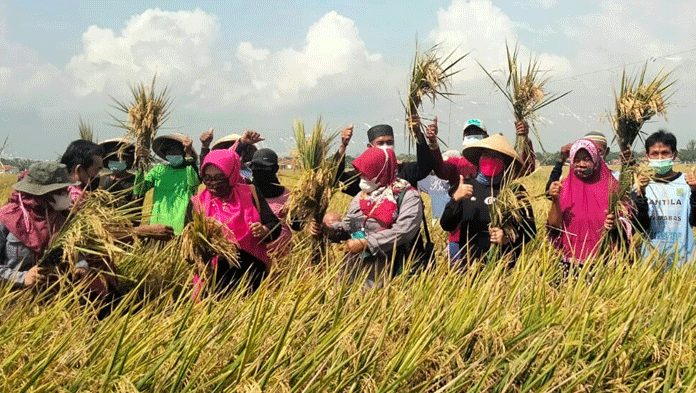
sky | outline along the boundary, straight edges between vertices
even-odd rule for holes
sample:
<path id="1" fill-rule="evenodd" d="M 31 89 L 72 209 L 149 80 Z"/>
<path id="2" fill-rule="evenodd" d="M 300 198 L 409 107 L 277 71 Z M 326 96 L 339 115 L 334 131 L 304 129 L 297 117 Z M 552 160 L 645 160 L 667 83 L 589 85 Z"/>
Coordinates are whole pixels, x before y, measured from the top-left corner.
<path id="1" fill-rule="evenodd" d="M 623 70 L 634 73 L 647 61 L 649 75 L 670 70 L 675 83 L 666 120 L 657 117 L 642 128 L 648 133 L 663 128 L 676 134 L 682 148 L 688 139 L 695 139 L 696 117 L 696 0 L 610 0 L 593 2 L 549 0 L 348 1 L 108 2 L 0 1 L 0 138 L 9 137 L 3 156 L 55 160 L 78 135 L 79 118 L 92 125 L 99 140 L 123 135 L 112 116 L 125 119 L 113 106 L 114 100 L 129 101 L 129 86 L 157 77 L 157 86 L 170 88 L 174 111 L 158 134 L 178 132 L 190 135 L 199 149 L 198 135 L 214 126 L 216 138 L 250 129 L 260 132 L 267 140 L 261 144 L 285 155 L 294 145 L 292 129 L 295 119 L 312 125 L 319 116 L 332 131 L 354 124 L 355 132 L 348 154 L 357 155 L 367 144 L 366 131 L 371 125 L 387 123 L 396 129 L 397 152 L 407 152 L 402 101 L 406 94 L 410 66 L 417 48 L 423 50 L 437 44 L 442 54 L 466 55 L 451 83 L 452 99 L 425 103 L 422 118 L 437 117 L 444 149 L 460 149 L 462 128 L 468 118 L 480 118 L 490 133 L 503 133 L 511 143 L 515 139 L 512 110 L 478 63 L 501 79 L 506 66 L 505 45 L 519 43 L 522 62 L 536 55 L 549 78 L 547 93 L 571 93 L 539 111 L 536 126 L 542 142 L 535 141 L 536 150 L 554 151 L 594 129 L 613 135 L 608 119 Z"/>

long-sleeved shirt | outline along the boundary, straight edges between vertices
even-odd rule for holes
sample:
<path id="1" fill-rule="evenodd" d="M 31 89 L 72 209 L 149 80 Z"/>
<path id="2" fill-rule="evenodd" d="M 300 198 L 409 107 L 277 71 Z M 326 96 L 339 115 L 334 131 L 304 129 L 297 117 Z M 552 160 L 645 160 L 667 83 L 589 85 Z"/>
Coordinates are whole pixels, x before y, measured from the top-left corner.
<path id="1" fill-rule="evenodd" d="M 14 287 L 22 287 L 27 271 L 33 267 L 37 261 L 37 257 L 35 253 L 27 247 L 17 238 L 0 222 L 0 277 L 3 281 L 12 283 Z"/>
<path id="2" fill-rule="evenodd" d="M 467 182 L 473 186 L 473 193 L 472 198 L 459 201 L 452 199 L 446 206 L 440 221 L 442 228 L 447 231 L 452 231 L 460 227 L 460 237 L 459 242 L 464 259 L 476 259 L 486 255 L 490 247 L 489 225 L 491 221 L 490 205 L 494 202 L 500 191 L 499 187 L 485 186 L 473 178 Z M 515 235 L 511 242 L 501 247 L 503 255 L 510 252 L 519 253 L 521 245 L 533 239 L 536 234 L 536 228 L 533 211 L 528 201 L 524 199 L 526 191 L 523 186 L 517 185 L 516 193 L 519 199 L 526 207 L 521 210 L 522 221 L 508 221 L 504 227 L 512 229 Z"/>
<path id="3" fill-rule="evenodd" d="M 137 173 L 135 181 L 135 194 L 142 197 L 149 189 L 154 188 L 153 200 L 150 224 L 164 224 L 172 227 L 176 235 L 181 234 L 184 226 L 186 211 L 190 198 L 195 194 L 200 183 L 196 167 L 193 163 L 174 168 L 168 164 L 159 164 L 152 168 L 143 178 L 142 173 Z"/>
<path id="4" fill-rule="evenodd" d="M 329 239 L 333 241 L 342 241 L 351 238 L 352 234 L 361 231 L 365 232 L 367 244 L 367 250 L 372 255 L 364 260 L 368 261 L 377 258 L 390 260 L 393 250 L 403 247 L 408 248 L 419 234 L 423 215 L 423 204 L 419 192 L 414 189 L 408 189 L 405 193 L 399 207 L 398 216 L 395 222 L 389 228 L 383 228 L 381 223 L 372 218 L 367 218 L 360 208 L 361 194 L 356 195 L 351 202 L 345 216 L 341 222 L 335 223 L 328 233 Z"/>
<path id="5" fill-rule="evenodd" d="M 418 188 L 418 182 L 428 176 L 432 170 L 434 165 L 433 157 L 423 135 L 421 133 L 416 144 L 416 162 L 404 162 L 399 165 L 397 173 L 397 177 L 408 181 L 413 187 Z M 343 192 L 351 196 L 357 196 L 361 191 L 359 186 L 360 176 L 356 170 L 345 171 L 345 161 L 343 158 L 338 170 L 338 178 L 345 186 Z"/>

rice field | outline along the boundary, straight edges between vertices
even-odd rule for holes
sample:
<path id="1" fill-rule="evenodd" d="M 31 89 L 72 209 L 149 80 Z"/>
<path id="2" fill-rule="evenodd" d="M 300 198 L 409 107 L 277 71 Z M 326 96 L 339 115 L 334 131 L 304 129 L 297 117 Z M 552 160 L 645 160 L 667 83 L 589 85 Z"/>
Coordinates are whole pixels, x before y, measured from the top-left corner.
<path id="1" fill-rule="evenodd" d="M 64 281 L 40 292 L 5 290 L 0 299 L 0 382 L 3 391 L 22 392 L 652 392 L 696 391 L 696 267 L 661 272 L 650 259 L 631 265 L 616 258 L 606 265 L 560 283 L 556 256 L 543 237 L 528 246 L 516 268 L 510 271 L 491 265 L 462 274 L 448 269 L 444 253 L 445 233 L 435 230 L 441 249 L 435 270 L 426 274 L 400 276 L 380 288 L 366 292 L 340 275 L 340 250 L 333 246 L 321 265 L 312 265 L 310 253 L 299 242 L 291 256 L 277 262 L 269 279 L 253 294 L 238 290 L 222 298 L 206 298 L 197 303 L 191 301 L 192 270 L 172 244 L 139 243 L 134 253 L 116 259 L 126 294 L 115 312 L 98 322 L 93 306 L 79 297 L 79 289 Z M 523 181 L 533 196 L 542 193 L 550 168 L 542 168 Z M 533 201 L 538 226 L 543 227 L 550 202 L 540 199 Z M 333 199 L 329 210 L 344 211 L 350 198 L 341 194 Z M 12 180 L 2 176 L 3 198 Z M 284 172 L 281 181 L 293 182 L 292 174 Z"/>

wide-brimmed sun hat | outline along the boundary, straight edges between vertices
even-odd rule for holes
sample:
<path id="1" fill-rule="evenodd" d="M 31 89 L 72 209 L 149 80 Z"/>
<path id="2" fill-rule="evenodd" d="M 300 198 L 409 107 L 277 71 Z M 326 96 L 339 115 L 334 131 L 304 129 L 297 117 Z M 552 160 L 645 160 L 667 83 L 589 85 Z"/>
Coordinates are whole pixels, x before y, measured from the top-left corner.
<path id="1" fill-rule="evenodd" d="M 168 144 L 177 144 L 183 148 L 184 141 L 190 138 L 186 135 L 178 133 L 160 136 L 154 139 L 152 143 L 152 148 L 156 155 L 163 159 L 167 159 L 163 151 Z M 195 148 L 194 153 L 195 155 Z"/>
<path id="2" fill-rule="evenodd" d="M 480 158 L 483 153 L 487 151 L 491 151 L 499 153 L 503 155 L 506 168 L 509 168 L 512 164 L 514 167 L 514 173 L 519 173 L 523 166 L 523 161 L 507 141 L 502 134 L 496 134 L 483 139 L 464 148 L 462 154 L 469 162 L 478 167 Z"/>
<path id="3" fill-rule="evenodd" d="M 123 160 L 133 159 L 135 151 L 135 145 L 130 141 L 124 138 L 113 138 L 111 139 L 105 140 L 99 143 L 102 147 L 104 151 L 104 161 L 114 160 L 118 160 L 125 159 Z M 123 151 L 124 156 L 123 158 L 119 157 L 119 152 Z"/>
<path id="4" fill-rule="evenodd" d="M 235 142 L 241 138 L 241 135 L 237 134 L 231 134 L 221 138 L 214 142 L 211 146 L 211 150 L 229 149 Z"/>
<path id="5" fill-rule="evenodd" d="M 15 190 L 33 195 L 44 195 L 54 191 L 69 187 L 78 183 L 73 181 L 68 174 L 67 167 L 63 164 L 55 162 L 39 162 L 31 165 L 27 173 L 22 180 L 14 184 Z"/>

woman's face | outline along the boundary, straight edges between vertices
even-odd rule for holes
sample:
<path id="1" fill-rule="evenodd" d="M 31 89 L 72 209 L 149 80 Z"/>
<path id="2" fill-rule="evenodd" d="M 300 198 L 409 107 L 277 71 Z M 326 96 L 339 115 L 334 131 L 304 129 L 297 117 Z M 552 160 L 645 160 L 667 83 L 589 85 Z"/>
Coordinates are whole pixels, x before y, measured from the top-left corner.
<path id="1" fill-rule="evenodd" d="M 220 169 L 213 165 L 207 165 L 204 170 L 202 180 L 206 187 L 213 196 L 223 198 L 229 195 L 231 188 L 228 177 Z"/>
<path id="2" fill-rule="evenodd" d="M 581 149 L 575 154 L 572 165 L 573 163 L 574 173 L 579 177 L 585 179 L 591 177 L 594 171 L 594 163 L 592 158 L 588 151 L 584 149 Z"/>

